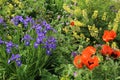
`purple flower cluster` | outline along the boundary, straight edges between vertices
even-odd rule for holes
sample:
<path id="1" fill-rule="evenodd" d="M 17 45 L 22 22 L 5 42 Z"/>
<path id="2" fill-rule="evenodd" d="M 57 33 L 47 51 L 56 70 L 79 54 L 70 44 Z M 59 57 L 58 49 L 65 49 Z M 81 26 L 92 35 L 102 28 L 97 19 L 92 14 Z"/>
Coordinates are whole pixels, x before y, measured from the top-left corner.
<path id="1" fill-rule="evenodd" d="M 50 55 L 52 50 L 56 48 L 56 39 L 53 37 L 49 37 L 45 42 L 44 47 L 46 48 L 46 52 L 49 56 Z"/>
<path id="2" fill-rule="evenodd" d="M 23 23 L 24 20 L 22 16 L 16 16 L 11 19 L 11 20 L 14 24 L 16 27 L 19 23 Z"/>
<path id="3" fill-rule="evenodd" d="M 22 66 L 21 65 L 20 55 L 18 54 L 12 54 L 11 58 L 8 60 L 8 64 L 12 61 L 16 61 L 16 63 L 18 66 Z M 12 43 L 12 41 L 8 41 L 10 42 L 5 42 L 6 46 L 6 51 L 7 53 L 11 53 L 12 48 L 14 47 L 18 48 L 18 45 Z"/>
<path id="4" fill-rule="evenodd" d="M 33 25 L 34 24 L 34 20 L 30 17 L 26 17 L 26 19 L 24 19 L 23 23 L 25 28 L 26 27 L 27 27 L 29 23 Z"/>
<path id="5" fill-rule="evenodd" d="M 15 44 L 11 41 L 8 42 L 4 41 L 0 38 L 0 45 L 3 44 L 7 45 L 6 46 L 6 52 L 9 53 L 9 56 L 11 52 L 13 47 L 19 48 L 17 47 L 19 46 Z M 20 55 L 18 54 L 12 54 L 11 58 L 8 60 L 8 64 L 10 64 L 11 61 L 16 61 L 16 63 L 18 66 L 22 66 L 21 65 Z"/>
<path id="6" fill-rule="evenodd" d="M 19 66 L 21 66 L 21 62 L 20 57 L 22 57 L 18 54 L 12 54 L 11 58 L 8 60 L 8 64 L 10 64 L 11 61 L 16 61 L 16 64 Z"/>
<path id="7" fill-rule="evenodd" d="M 30 40 L 32 40 L 32 37 L 29 35 L 28 34 L 24 35 L 25 36 L 21 39 L 24 41 L 25 41 L 25 45 L 28 46 L 30 45 Z"/>
<path id="8" fill-rule="evenodd" d="M 34 24 L 34 20 L 30 17 L 26 17 L 24 20 L 23 16 L 16 16 L 11 19 L 12 24 L 13 22 L 15 26 L 19 26 L 17 25 L 21 23 L 25 26 L 23 27 L 27 27 L 29 23 Z"/>
<path id="9" fill-rule="evenodd" d="M 41 22 L 41 24 L 37 24 L 33 25 L 32 29 L 33 28 L 34 28 L 36 32 L 37 36 L 36 41 L 34 43 L 34 48 L 38 48 L 39 45 L 42 44 L 46 50 L 47 54 L 50 55 L 52 50 L 56 48 L 56 41 L 54 37 L 50 37 L 48 38 L 47 33 L 49 30 L 56 31 L 50 26 L 51 25 L 46 22 L 46 21 L 42 21 L 44 22 Z"/>
<path id="10" fill-rule="evenodd" d="M 6 27 L 6 25 L 3 18 L 0 17 L 0 25 L 4 25 L 2 26 Z"/>
<path id="11" fill-rule="evenodd" d="M 4 23 L 4 22 L 3 18 L 0 18 L 0 24 Z"/>
<path id="12" fill-rule="evenodd" d="M 4 42 L 0 37 L 0 44 L 3 44 Z"/>
<path id="13" fill-rule="evenodd" d="M 6 46 L 6 51 L 7 53 L 11 53 L 12 48 L 15 47 L 16 47 L 17 49 L 18 45 L 12 43 L 12 41 L 8 41 L 10 42 L 5 42 Z"/>
<path id="14" fill-rule="evenodd" d="M 74 58 L 77 54 L 77 52 L 72 52 L 71 54 Z"/>

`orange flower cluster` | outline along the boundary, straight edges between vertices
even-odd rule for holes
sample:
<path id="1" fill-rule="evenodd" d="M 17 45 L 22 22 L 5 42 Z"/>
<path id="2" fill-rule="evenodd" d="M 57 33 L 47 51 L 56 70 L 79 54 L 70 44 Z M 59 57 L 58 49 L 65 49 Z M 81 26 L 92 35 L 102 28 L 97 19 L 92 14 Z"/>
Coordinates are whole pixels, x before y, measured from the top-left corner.
<path id="1" fill-rule="evenodd" d="M 91 70 L 95 67 L 99 65 L 99 61 L 97 56 L 92 56 L 95 54 L 96 50 L 94 47 L 90 46 L 89 46 L 83 50 L 81 55 L 79 55 L 75 56 L 73 61 L 74 65 L 78 68 L 82 68 L 84 65 L 88 67 L 87 68 Z"/>
<path id="2" fill-rule="evenodd" d="M 87 68 L 91 70 L 95 68 L 95 67 L 99 65 L 99 60 L 97 56 L 92 56 L 95 54 L 96 50 L 94 47 L 90 46 L 89 46 L 83 50 L 81 54 L 82 55 L 76 55 L 74 58 L 73 63 L 77 68 L 81 68 L 85 65 Z M 119 57 L 120 57 L 120 50 L 114 49 L 109 46 L 110 45 L 105 44 L 103 45 L 102 46 L 102 47 L 100 51 L 102 54 L 102 55 L 107 56 L 105 55 L 110 56 L 111 56 L 115 58 L 115 59 Z M 115 39 L 116 37 L 116 32 L 115 32 L 111 30 L 109 31 L 110 30 L 105 30 L 103 36 L 102 37 L 103 41 L 107 42 Z"/>
<path id="3" fill-rule="evenodd" d="M 103 35 L 102 38 L 105 42 L 107 42 L 113 40 L 115 37 L 116 39 L 116 32 L 115 32 L 112 30 L 108 31 L 110 30 L 105 30 Z"/>
<path id="4" fill-rule="evenodd" d="M 109 46 L 105 44 L 102 46 L 101 52 L 104 56 L 105 55 L 111 56 L 115 58 L 116 58 L 120 57 L 120 50 L 115 50 L 113 49 Z M 107 42 L 113 40 L 114 40 L 114 39 L 116 36 L 116 32 L 115 32 L 111 30 L 112 31 L 105 30 L 103 36 L 102 37 L 105 42 Z"/>
<path id="5" fill-rule="evenodd" d="M 105 44 L 105 45 L 102 46 L 101 53 L 104 55 L 106 55 L 114 57 L 115 59 L 119 57 L 120 57 L 120 51 L 119 50 L 115 50 L 113 49 L 109 46 Z"/>

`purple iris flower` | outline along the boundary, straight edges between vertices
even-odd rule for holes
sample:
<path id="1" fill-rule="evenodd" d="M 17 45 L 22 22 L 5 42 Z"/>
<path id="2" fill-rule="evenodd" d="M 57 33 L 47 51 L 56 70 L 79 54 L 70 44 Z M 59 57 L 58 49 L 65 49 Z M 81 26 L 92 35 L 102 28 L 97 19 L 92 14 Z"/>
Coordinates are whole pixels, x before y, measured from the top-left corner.
<path id="1" fill-rule="evenodd" d="M 8 42 L 6 42 L 6 47 L 9 48 L 14 46 L 14 44 L 10 41 Z"/>
<path id="2" fill-rule="evenodd" d="M 0 24 L 4 23 L 4 22 L 3 18 L 0 18 Z"/>
<path id="3" fill-rule="evenodd" d="M 36 33 L 40 33 L 42 30 L 42 26 L 39 24 L 37 24 L 35 28 L 36 32 Z"/>
<path id="4" fill-rule="evenodd" d="M 74 58 L 77 54 L 76 52 L 72 52 L 71 54 Z"/>
<path id="5" fill-rule="evenodd" d="M 11 47 L 7 47 L 6 50 L 7 53 L 10 53 L 11 51 Z"/>
<path id="6" fill-rule="evenodd" d="M 31 39 L 33 38 L 29 35 L 28 34 L 24 35 L 24 36 L 22 40 L 27 41 L 33 40 Z"/>
<path id="7" fill-rule="evenodd" d="M 16 27 L 21 21 L 23 23 L 24 20 L 22 16 L 16 16 L 11 19 L 11 20 L 14 24 Z"/>
<path id="8" fill-rule="evenodd" d="M 24 26 L 27 27 L 29 23 L 33 25 L 34 24 L 34 20 L 30 17 L 26 17 L 26 18 L 23 22 Z"/>
<path id="9" fill-rule="evenodd" d="M 36 38 L 36 42 L 39 44 L 41 44 L 45 38 L 46 38 L 44 33 L 43 32 L 39 32 L 41 33 L 38 33 L 38 37 Z"/>
<path id="10" fill-rule="evenodd" d="M 27 40 L 25 43 L 26 46 L 29 46 L 30 44 L 29 40 L 28 42 Z"/>
<path id="11" fill-rule="evenodd" d="M 51 28 L 50 24 L 46 24 L 46 26 L 45 24 L 46 30 L 52 30 L 54 28 Z"/>
<path id="12" fill-rule="evenodd" d="M 16 62 L 17 66 L 21 66 L 21 60 L 16 60 Z"/>
<path id="13" fill-rule="evenodd" d="M 21 66 L 21 61 L 19 60 L 21 56 L 18 54 L 12 54 L 11 58 L 8 60 L 8 64 L 10 64 L 11 61 L 16 61 L 17 65 L 20 66 Z"/>
<path id="14" fill-rule="evenodd" d="M 56 39 L 53 37 L 49 37 L 44 44 L 44 48 L 46 48 L 46 51 L 49 56 L 51 54 L 51 50 L 55 49 L 56 47 Z"/>
<path id="15" fill-rule="evenodd" d="M 12 48 L 14 47 L 18 48 L 18 45 L 12 43 L 12 41 L 8 41 L 10 42 L 5 42 L 6 46 L 6 52 L 9 53 L 10 53 Z"/>
<path id="16" fill-rule="evenodd" d="M 23 35 L 25 36 L 21 39 L 25 41 L 25 45 L 28 46 L 30 45 L 30 40 L 34 39 L 29 35 L 27 34 L 25 35 Z"/>
<path id="17" fill-rule="evenodd" d="M 56 39 L 53 37 L 49 37 L 45 43 L 45 48 L 49 49 L 52 48 L 50 49 L 55 49 L 56 47 Z"/>
<path id="18" fill-rule="evenodd" d="M 45 21 L 43 21 L 42 24 L 44 26 L 48 23 Z"/>
<path id="19" fill-rule="evenodd" d="M 3 44 L 4 42 L 0 37 L 0 44 Z"/>
<path id="20" fill-rule="evenodd" d="M 38 48 L 39 45 L 36 41 L 34 44 L 34 48 Z"/>

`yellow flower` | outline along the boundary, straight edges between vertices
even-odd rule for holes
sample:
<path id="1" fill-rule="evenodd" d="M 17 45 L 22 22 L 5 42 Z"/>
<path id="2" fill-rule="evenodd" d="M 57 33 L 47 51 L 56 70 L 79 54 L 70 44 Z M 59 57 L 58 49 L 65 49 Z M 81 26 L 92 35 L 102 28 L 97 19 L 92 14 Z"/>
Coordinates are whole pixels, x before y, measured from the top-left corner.
<path id="1" fill-rule="evenodd" d="M 8 7 L 11 11 L 13 9 L 13 5 L 9 3 Z"/>
<path id="2" fill-rule="evenodd" d="M 77 20 L 74 21 L 76 27 L 77 26 L 80 27 L 85 25 L 81 22 Z"/>
<path id="3" fill-rule="evenodd" d="M 112 29 L 112 24 L 113 23 L 109 22 L 108 27 L 109 31 L 110 30 Z"/>
<path id="4" fill-rule="evenodd" d="M 92 19 L 96 19 L 98 15 L 98 11 L 96 10 L 95 10 L 92 16 Z"/>
<path id="5" fill-rule="evenodd" d="M 61 80 L 70 80 L 68 76 L 64 76 L 59 79 Z"/>
<path id="6" fill-rule="evenodd" d="M 102 20 L 106 20 L 107 14 L 105 11 L 102 17 Z"/>
<path id="7" fill-rule="evenodd" d="M 64 30 L 62 31 L 65 31 L 67 34 L 68 30 L 66 27 L 62 29 Z"/>
<path id="8" fill-rule="evenodd" d="M 19 4 L 20 3 L 19 0 L 14 0 L 15 5 L 16 4 Z"/>
<path id="9" fill-rule="evenodd" d="M 113 25 L 113 29 L 111 30 L 115 30 L 113 31 L 117 32 L 118 26 L 118 22 L 114 22 Z"/>
<path id="10" fill-rule="evenodd" d="M 71 0 L 75 3 L 78 1 L 76 0 Z"/>
<path id="11" fill-rule="evenodd" d="M 18 28 L 22 28 L 22 24 L 18 24 Z"/>
<path id="12" fill-rule="evenodd" d="M 8 33 L 7 38 L 10 40 L 12 40 L 12 35 L 11 37 Z"/>
<path id="13" fill-rule="evenodd" d="M 11 17 L 13 17 L 17 14 L 11 14 Z"/>
<path id="14" fill-rule="evenodd" d="M 72 13 L 73 11 L 68 7 L 70 6 L 66 6 L 68 5 L 64 3 L 63 5 L 63 9 L 67 11 L 68 13 Z"/>
<path id="15" fill-rule="evenodd" d="M 76 39 L 80 38 L 80 37 L 74 30 L 73 33 L 73 37 L 77 38 Z"/>
<path id="16" fill-rule="evenodd" d="M 96 25 L 94 23 L 92 26 L 88 25 L 88 29 L 90 33 L 91 36 L 93 37 L 97 37 L 98 35 L 98 28 L 94 26 Z"/>
<path id="17" fill-rule="evenodd" d="M 86 2 L 87 5 L 89 2 L 89 0 L 84 1 Z"/>
<path id="18" fill-rule="evenodd" d="M 80 8 L 78 7 L 76 7 L 73 13 L 75 16 L 80 16 L 81 14 L 82 13 Z"/>
<path id="19" fill-rule="evenodd" d="M 120 9 L 117 14 L 116 12 L 116 16 L 114 20 L 113 26 L 113 30 L 116 32 L 117 32 L 119 21 L 120 23 Z"/>
<path id="20" fill-rule="evenodd" d="M 112 47 L 114 49 L 118 48 L 117 47 L 117 46 L 116 42 L 112 42 L 111 48 Z"/>
<path id="21" fill-rule="evenodd" d="M 87 13 L 87 10 L 85 9 L 83 10 L 82 11 L 82 12 L 84 19 L 86 23 L 89 21 Z"/>
<path id="22" fill-rule="evenodd" d="M 21 1 L 18 6 L 18 7 L 22 9 L 24 6 L 24 5 Z"/>
<path id="23" fill-rule="evenodd" d="M 85 35 L 81 33 L 80 36 L 80 37 L 84 39 L 85 37 Z"/>
<path id="24" fill-rule="evenodd" d="M 86 38 L 86 42 L 89 42 L 90 40 L 90 38 Z"/>
<path id="25" fill-rule="evenodd" d="M 6 0 L 0 0 L 0 6 L 6 2 Z"/>

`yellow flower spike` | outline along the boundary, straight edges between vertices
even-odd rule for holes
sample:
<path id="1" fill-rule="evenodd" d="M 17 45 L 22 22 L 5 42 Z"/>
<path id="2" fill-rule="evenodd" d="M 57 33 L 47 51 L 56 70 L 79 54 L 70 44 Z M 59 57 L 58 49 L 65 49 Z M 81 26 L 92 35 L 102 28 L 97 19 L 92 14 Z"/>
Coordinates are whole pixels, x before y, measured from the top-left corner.
<path id="1" fill-rule="evenodd" d="M 24 5 L 21 1 L 18 6 L 18 7 L 22 9 L 24 6 Z"/>
<path id="2" fill-rule="evenodd" d="M 90 0 L 86 0 L 85 3 L 88 4 Z"/>
<path id="3" fill-rule="evenodd" d="M 118 22 L 114 22 L 113 25 L 113 29 L 111 30 L 115 30 L 113 31 L 117 32 L 118 26 Z"/>
<path id="4" fill-rule="evenodd" d="M 17 14 L 11 14 L 11 17 L 13 17 Z"/>
<path id="5" fill-rule="evenodd" d="M 96 19 L 98 15 L 98 11 L 96 10 L 95 10 L 92 16 L 92 19 Z"/>
<path id="6" fill-rule="evenodd" d="M 86 42 L 89 42 L 90 40 L 90 38 L 86 38 Z"/>
<path id="7" fill-rule="evenodd" d="M 19 4 L 19 0 L 14 0 L 15 5 L 16 4 Z"/>
<path id="8" fill-rule="evenodd" d="M 69 13 L 73 13 L 73 11 L 68 7 L 70 6 L 66 6 L 68 5 L 64 3 L 63 5 L 63 9 L 67 11 Z"/>
<path id="9" fill-rule="evenodd" d="M 114 49 L 118 48 L 117 47 L 117 46 L 116 42 L 112 42 L 111 48 L 112 47 Z"/>
<path id="10" fill-rule="evenodd" d="M 18 24 L 18 28 L 22 28 L 22 25 L 20 24 Z"/>
<path id="11" fill-rule="evenodd" d="M 73 13 L 75 16 L 79 17 L 80 16 L 82 12 L 80 8 L 78 7 L 76 7 Z"/>
<path id="12" fill-rule="evenodd" d="M 111 44 L 108 42 L 105 43 L 109 46 Z"/>
<path id="13" fill-rule="evenodd" d="M 85 25 L 81 22 L 77 20 L 74 21 L 76 27 L 77 26 L 80 27 Z"/>
<path id="14" fill-rule="evenodd" d="M 12 4 L 9 3 L 8 8 L 11 10 L 14 8 Z"/>
<path id="15" fill-rule="evenodd" d="M 11 15 L 11 10 L 9 9 L 6 11 L 7 15 Z"/>
<path id="16" fill-rule="evenodd" d="M 68 31 L 69 30 L 65 27 L 64 29 L 63 27 L 63 32 L 64 30 L 66 34 Z"/>
<path id="17" fill-rule="evenodd" d="M 81 32 L 80 37 L 83 37 L 81 38 L 85 39 L 85 35 L 82 33 Z"/>
<path id="18" fill-rule="evenodd" d="M 108 13 L 104 12 L 102 18 L 102 20 L 106 20 L 107 14 Z"/>
<path id="19" fill-rule="evenodd" d="M 108 27 L 109 31 L 110 30 L 112 29 L 112 24 L 113 23 L 109 22 Z"/>
<path id="20" fill-rule="evenodd" d="M 10 40 L 12 40 L 12 35 L 11 37 L 8 33 L 7 38 Z"/>
<path id="21" fill-rule="evenodd" d="M 116 12 L 116 20 L 119 21 L 120 21 L 120 8 L 117 14 Z"/>
<path id="22" fill-rule="evenodd" d="M 96 25 L 94 23 L 93 26 L 88 25 L 88 29 L 90 33 L 91 36 L 93 37 L 97 37 L 98 35 L 98 28 L 94 26 Z"/>
<path id="23" fill-rule="evenodd" d="M 74 36 L 77 40 L 79 38 L 79 34 L 78 36 L 77 34 L 74 30 L 73 33 L 73 38 Z"/>
<path id="24" fill-rule="evenodd" d="M 117 14 L 116 12 L 116 18 L 114 20 L 113 27 L 112 31 L 113 29 L 116 33 L 117 32 L 119 21 L 120 23 L 120 9 Z"/>
<path id="25" fill-rule="evenodd" d="M 76 0 L 71 0 L 75 3 L 78 1 Z"/>
<path id="26" fill-rule="evenodd" d="M 82 14 L 86 23 L 89 21 L 87 13 L 87 10 L 85 8 L 83 11 L 82 9 Z"/>

